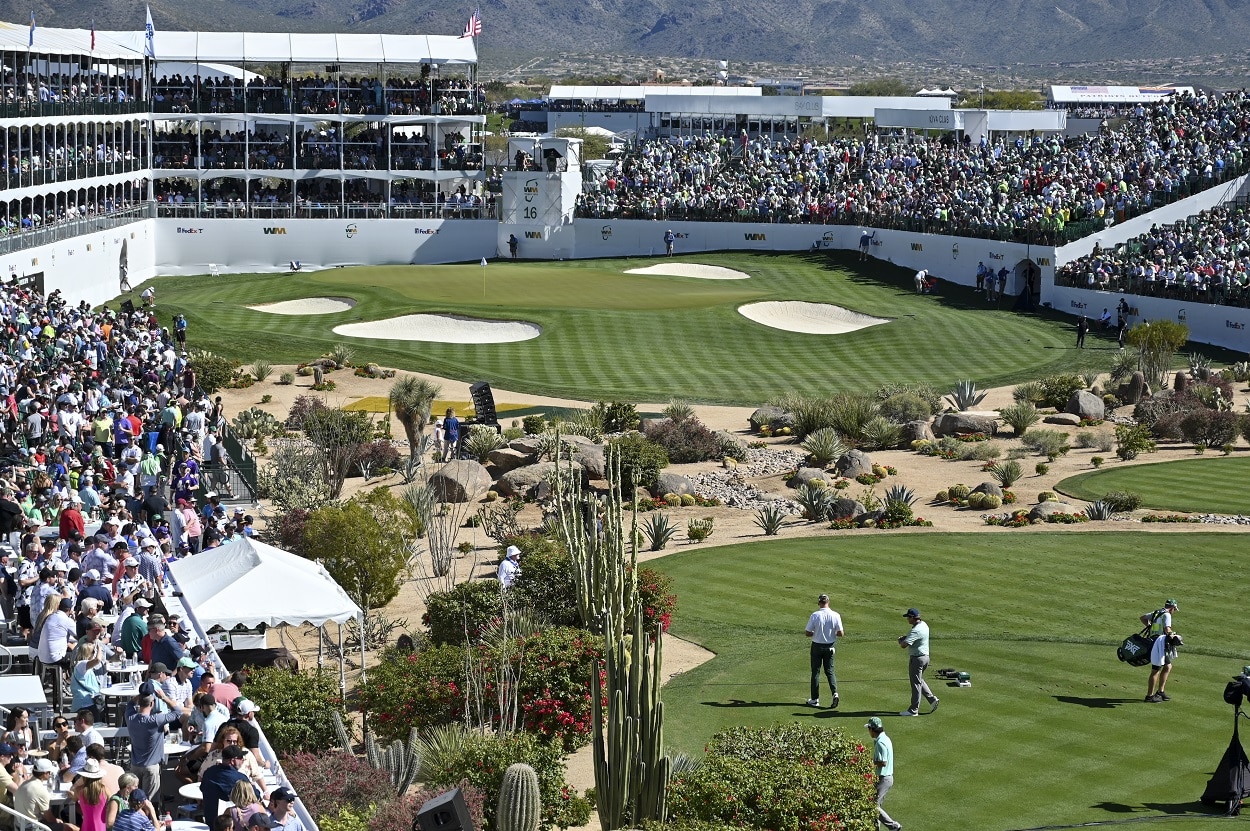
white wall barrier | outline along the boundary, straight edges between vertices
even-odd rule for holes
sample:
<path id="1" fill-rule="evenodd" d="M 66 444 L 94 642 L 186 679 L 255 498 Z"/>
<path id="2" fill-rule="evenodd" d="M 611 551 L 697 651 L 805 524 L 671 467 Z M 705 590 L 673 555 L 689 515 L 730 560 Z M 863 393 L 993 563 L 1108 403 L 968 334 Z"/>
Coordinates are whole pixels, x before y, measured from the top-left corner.
<path id="1" fill-rule="evenodd" d="M 50 243 L 0 256 L 0 274 L 6 281 L 15 278 L 22 280 L 29 279 L 46 293 L 59 289 L 68 301 L 75 304 L 83 300 L 92 305 L 101 304 L 120 294 L 121 264 L 126 263 L 129 284 L 135 288 L 155 274 L 155 219 L 143 219 L 109 229 L 86 233 L 69 239 Z"/>
<path id="2" fill-rule="evenodd" d="M 156 269 L 161 275 L 190 275 L 207 273 L 211 263 L 222 273 L 286 271 L 293 260 L 311 268 L 364 264 L 430 264 L 460 262 L 495 256 L 497 223 L 489 220 L 415 220 L 381 219 L 353 220 L 307 219 L 264 220 L 252 219 L 157 219 Z"/>
<path id="3" fill-rule="evenodd" d="M 1074 315 L 1085 315 L 1096 321 L 1104 309 L 1108 309 L 1114 318 L 1121 297 L 1129 303 L 1129 324 L 1134 325 L 1147 320 L 1171 319 L 1184 323 L 1189 327 L 1192 340 L 1216 345 L 1243 353 L 1250 350 L 1250 309 L 1175 300 L 1070 287 L 1050 287 L 1043 295 L 1044 302 L 1049 302 L 1055 310 Z"/>

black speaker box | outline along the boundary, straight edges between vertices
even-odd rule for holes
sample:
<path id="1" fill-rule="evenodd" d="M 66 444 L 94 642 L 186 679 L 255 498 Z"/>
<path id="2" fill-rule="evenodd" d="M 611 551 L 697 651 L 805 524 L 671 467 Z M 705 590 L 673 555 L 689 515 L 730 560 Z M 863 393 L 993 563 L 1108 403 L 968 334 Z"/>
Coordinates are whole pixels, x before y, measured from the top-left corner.
<path id="1" fill-rule="evenodd" d="M 419 809 L 412 831 L 475 831 L 468 809 L 460 790 L 456 788 L 442 795 L 429 800 Z"/>

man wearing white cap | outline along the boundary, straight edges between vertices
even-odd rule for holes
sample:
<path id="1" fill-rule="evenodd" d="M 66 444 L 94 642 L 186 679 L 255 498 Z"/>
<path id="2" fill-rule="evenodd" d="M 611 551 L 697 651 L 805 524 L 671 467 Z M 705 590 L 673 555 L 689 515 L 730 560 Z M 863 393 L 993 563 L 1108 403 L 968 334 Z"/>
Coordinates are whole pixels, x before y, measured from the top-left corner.
<path id="1" fill-rule="evenodd" d="M 57 766 L 45 758 L 38 758 L 34 763 L 31 778 L 21 785 L 13 797 L 13 809 L 23 816 L 48 825 L 53 828 L 60 828 L 61 824 L 50 808 L 51 793 L 48 785 L 57 770 Z"/>
<path id="2" fill-rule="evenodd" d="M 506 550 L 505 557 L 499 564 L 497 578 L 504 588 L 509 588 L 517 578 L 521 570 L 519 563 L 520 549 L 514 545 L 510 545 Z"/>
<path id="3" fill-rule="evenodd" d="M 82 601 L 89 598 L 98 601 L 101 610 L 107 614 L 112 614 L 113 600 L 111 593 L 101 582 L 101 572 L 95 568 L 90 568 L 83 574 L 82 583 L 79 595 L 80 596 L 79 605 L 82 606 Z"/>

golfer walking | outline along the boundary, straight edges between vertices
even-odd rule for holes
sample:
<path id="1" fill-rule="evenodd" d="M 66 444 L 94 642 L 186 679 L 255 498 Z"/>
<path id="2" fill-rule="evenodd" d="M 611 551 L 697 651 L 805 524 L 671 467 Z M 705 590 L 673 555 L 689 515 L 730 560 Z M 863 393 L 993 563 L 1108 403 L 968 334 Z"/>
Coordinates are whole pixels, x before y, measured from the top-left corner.
<path id="1" fill-rule="evenodd" d="M 930 714 L 938 709 L 939 699 L 930 689 L 924 679 L 924 672 L 929 664 L 929 627 L 922 619 L 919 609 L 909 608 L 904 614 L 911 626 L 909 633 L 898 638 L 899 647 L 909 650 L 909 673 L 911 685 L 911 699 L 909 708 L 900 712 L 900 716 L 917 716 L 919 712 L 919 701 L 922 696 L 930 703 Z"/>
<path id="2" fill-rule="evenodd" d="M 1148 687 L 1145 700 L 1148 704 L 1171 700 L 1169 695 L 1165 692 L 1165 686 L 1171 672 L 1173 660 L 1176 656 L 1176 644 L 1171 641 L 1173 634 L 1172 617 L 1178 610 L 1177 602 L 1173 599 L 1167 599 L 1161 609 L 1140 616 L 1141 623 L 1151 627 L 1153 642 L 1151 658 L 1151 669 L 1148 679 Z"/>
<path id="3" fill-rule="evenodd" d="M 808 706 L 819 707 L 820 676 L 822 669 L 827 681 L 832 696 L 830 708 L 836 709 L 840 702 L 834 668 L 834 655 L 837 638 L 845 635 L 840 614 L 829 608 L 829 596 L 822 593 L 818 598 L 818 609 L 811 614 L 805 632 L 806 636 L 811 639 L 810 650 L 810 698 L 805 702 Z"/>
<path id="4" fill-rule="evenodd" d="M 882 720 L 874 715 L 865 725 L 874 741 L 873 763 L 877 776 L 876 783 L 878 823 L 893 831 L 899 831 L 901 824 L 891 818 L 881 804 L 893 783 L 893 754 L 892 741 L 885 732 Z"/>

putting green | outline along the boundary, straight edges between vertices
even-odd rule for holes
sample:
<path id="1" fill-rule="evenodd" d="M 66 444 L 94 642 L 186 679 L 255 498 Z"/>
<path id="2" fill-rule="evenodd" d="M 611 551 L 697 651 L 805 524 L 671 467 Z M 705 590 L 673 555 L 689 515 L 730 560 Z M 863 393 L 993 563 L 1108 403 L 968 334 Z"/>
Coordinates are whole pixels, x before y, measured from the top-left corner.
<path id="1" fill-rule="evenodd" d="M 827 539 L 787 539 L 676 553 L 651 564 L 673 576 L 679 600 L 673 632 L 715 651 L 716 658 L 675 678 L 665 687 L 666 739 L 672 749 L 698 754 L 710 735 L 725 727 L 810 719 L 868 740 L 863 725 L 873 714 L 882 717 L 896 749 L 895 787 L 886 806 L 904 826 L 989 831 L 1207 813 L 1197 800 L 1229 741 L 1233 712 L 1221 697 L 1224 683 L 1250 660 L 1242 640 L 1228 637 L 1228 619 L 1244 605 L 1238 579 L 1246 541 L 1239 534 L 1043 533 L 1010 534 L 928 534 L 924 538 L 873 533 Z M 1181 602 L 1175 625 L 1187 640 L 1168 686 L 1172 702 L 1144 704 L 1147 670 L 1116 661 L 1115 644 L 1139 627 L 1137 616 L 1158 607 L 1170 595 Z M 847 635 L 838 645 L 835 662 L 842 702 L 838 710 L 808 708 L 808 646 L 802 630 L 822 590 L 843 617 Z M 937 713 L 914 719 L 896 716 L 908 704 L 907 659 L 894 640 L 908 629 L 901 611 L 914 604 L 933 628 L 930 683 L 942 702 Z M 934 670 L 947 667 L 971 672 L 972 687 L 956 688 L 934 678 Z"/>
<path id="2" fill-rule="evenodd" d="M 948 296 L 915 295 L 905 270 L 878 263 L 858 264 L 849 255 L 741 254 L 701 255 L 689 260 L 749 272 L 752 280 L 716 281 L 623 273 L 646 260 L 581 261 L 473 266 L 396 266 L 335 269 L 304 275 L 242 275 L 213 278 L 163 278 L 159 283 L 162 316 L 182 312 L 189 320 L 189 343 L 249 362 L 260 356 L 279 364 L 306 361 L 344 340 L 331 331 L 338 325 L 423 313 L 449 314 L 491 320 L 523 319 L 541 327 L 541 336 L 525 342 L 463 345 L 352 338 L 356 359 L 468 380 L 486 379 L 501 388 L 581 399 L 664 400 L 673 396 L 707 402 L 755 405 L 789 392 L 872 388 L 887 381 L 930 383 L 944 387 L 963 377 L 984 386 L 1015 382 L 1070 368 L 1076 355 L 1067 323 L 988 307 L 973 291 L 952 287 Z M 743 318 L 736 309 L 746 303 L 793 300 L 832 304 L 891 322 L 839 335 L 807 335 L 761 326 Z M 246 307 L 302 297 L 353 297 L 358 305 L 341 313 L 290 317 L 256 312 Z"/>
<path id="3" fill-rule="evenodd" d="M 1141 495 L 1144 507 L 1158 510 L 1191 513 L 1250 514 L 1250 456 L 1204 456 L 1185 460 L 1102 469 L 1080 474 L 1063 480 L 1055 487 L 1060 492 L 1090 501 L 1101 499 L 1108 491 L 1132 491 Z"/>

